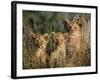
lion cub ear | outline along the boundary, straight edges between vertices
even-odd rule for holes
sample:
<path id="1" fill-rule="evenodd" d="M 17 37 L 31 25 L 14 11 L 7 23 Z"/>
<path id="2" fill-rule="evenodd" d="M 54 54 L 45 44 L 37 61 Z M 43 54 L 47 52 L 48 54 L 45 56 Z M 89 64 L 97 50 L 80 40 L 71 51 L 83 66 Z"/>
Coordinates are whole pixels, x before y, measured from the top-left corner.
<path id="1" fill-rule="evenodd" d="M 66 19 L 62 22 L 64 23 L 64 27 L 66 28 L 70 22 L 68 19 Z"/>
<path id="2" fill-rule="evenodd" d="M 44 36 L 45 39 L 48 43 L 49 39 L 49 34 L 45 33 Z"/>

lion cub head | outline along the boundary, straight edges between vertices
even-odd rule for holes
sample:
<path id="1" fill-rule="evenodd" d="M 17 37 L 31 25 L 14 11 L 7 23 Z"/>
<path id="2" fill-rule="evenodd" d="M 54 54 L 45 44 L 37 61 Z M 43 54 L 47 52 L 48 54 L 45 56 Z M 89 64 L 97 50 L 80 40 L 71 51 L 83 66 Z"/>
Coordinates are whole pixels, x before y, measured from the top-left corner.
<path id="1" fill-rule="evenodd" d="M 45 49 L 49 40 L 49 36 L 46 32 L 44 35 L 40 34 L 34 34 L 32 37 L 34 41 L 35 47 L 38 48 Z"/>
<path id="2" fill-rule="evenodd" d="M 80 32 L 80 28 L 81 28 L 80 24 L 76 23 L 78 22 L 65 20 L 64 22 L 64 26 L 67 31 L 71 33 L 75 33 Z"/>
<path id="3" fill-rule="evenodd" d="M 52 33 L 52 39 L 53 43 L 57 46 L 64 45 L 66 41 L 65 40 L 64 34 L 60 32 L 57 33 L 53 32 Z"/>
<path id="4" fill-rule="evenodd" d="M 64 36 L 63 33 L 59 32 L 58 33 L 52 32 L 52 37 L 51 37 L 53 45 L 53 50 L 60 48 L 58 49 L 61 50 L 61 48 L 65 49 L 65 47 L 66 41 Z"/>

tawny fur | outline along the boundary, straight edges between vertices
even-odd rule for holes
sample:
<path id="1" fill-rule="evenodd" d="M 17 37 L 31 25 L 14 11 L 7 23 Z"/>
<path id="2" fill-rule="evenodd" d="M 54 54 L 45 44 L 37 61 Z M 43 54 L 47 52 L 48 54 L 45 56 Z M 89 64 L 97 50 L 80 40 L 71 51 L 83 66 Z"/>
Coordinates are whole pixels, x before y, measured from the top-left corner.
<path id="1" fill-rule="evenodd" d="M 68 53 L 68 55 L 70 55 L 70 57 L 68 57 L 66 65 L 68 68 L 69 66 L 76 66 L 78 64 L 78 61 L 76 61 L 78 56 L 77 56 L 77 53 L 80 53 L 81 50 L 81 29 L 80 29 L 81 28 L 80 25 L 78 25 L 76 22 L 73 22 L 73 21 L 68 21 L 68 20 L 65 20 L 65 26 L 64 26 L 67 31 L 67 32 L 69 36 L 67 38 L 68 38 L 67 42 L 66 42 L 67 44 L 66 44 L 66 51 Z M 80 54 L 79 55 L 80 55 Z"/>
<path id="2" fill-rule="evenodd" d="M 80 51 L 81 43 L 81 31 L 80 27 L 77 23 L 72 21 L 67 21 L 66 19 L 65 23 L 65 27 L 68 32 L 66 32 L 70 35 L 66 38 L 68 38 L 67 43 L 68 48 L 71 48 L 68 50 L 71 50 L 71 52 L 78 51 Z"/>
<path id="3" fill-rule="evenodd" d="M 56 33 L 52 32 L 53 36 L 52 38 L 53 42 L 54 45 L 55 43 L 55 46 L 53 52 L 51 52 L 50 59 L 50 67 L 64 67 L 66 62 L 66 46 L 65 41 L 66 43 L 63 33 L 58 32 L 60 33 Z"/>
<path id="4" fill-rule="evenodd" d="M 82 47 L 81 45 L 82 49 L 82 50 L 86 50 L 89 45 L 90 47 L 90 36 L 91 28 L 91 24 L 90 15 L 86 14 L 88 15 L 83 14 L 79 15 L 79 14 L 75 16 L 74 15 L 73 21 L 80 25 L 81 27 L 81 36 L 82 40 L 81 38 L 82 42 Z"/>
<path id="5" fill-rule="evenodd" d="M 74 17 L 72 21 L 65 20 L 64 22 L 64 26 L 67 31 L 67 32 L 69 35 L 68 39 L 67 43 L 68 42 L 66 46 L 68 47 L 66 48 L 68 53 L 71 53 L 71 59 L 70 57 L 68 61 L 70 61 L 65 65 L 68 66 L 77 66 L 90 65 L 90 51 L 89 52 L 90 48 L 89 50 L 90 46 L 90 21 L 89 16 L 83 15 L 78 15 L 74 16 Z M 88 51 L 89 53 L 87 53 Z"/>
<path id="6" fill-rule="evenodd" d="M 47 65 L 47 58 L 46 49 L 48 41 L 48 34 L 40 35 L 42 34 L 36 34 L 38 35 L 34 35 L 33 38 L 35 43 L 35 47 L 36 47 L 34 52 L 36 59 L 35 61 L 38 66 L 38 67 L 42 68 L 40 67 L 46 67 Z"/>
<path id="7" fill-rule="evenodd" d="M 82 58 L 80 63 L 83 65 L 88 65 L 89 66 L 91 62 L 91 46 L 90 48 L 91 44 L 91 36 L 90 38 L 91 34 L 90 36 L 91 32 L 91 15 L 89 14 L 80 14 L 76 15 L 73 19 L 73 21 L 78 23 L 81 27 L 81 50 L 82 56 L 81 54 L 82 57 L 80 58 Z"/>

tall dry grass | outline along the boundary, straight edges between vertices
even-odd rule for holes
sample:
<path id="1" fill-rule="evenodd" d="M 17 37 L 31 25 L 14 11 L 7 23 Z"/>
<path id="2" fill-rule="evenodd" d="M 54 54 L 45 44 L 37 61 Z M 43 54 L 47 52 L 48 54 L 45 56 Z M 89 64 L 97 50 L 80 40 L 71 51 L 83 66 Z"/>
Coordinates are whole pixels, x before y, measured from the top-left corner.
<path id="1" fill-rule="evenodd" d="M 52 56 L 51 58 L 51 54 L 52 52 L 57 53 L 54 51 L 58 51 L 54 48 L 57 46 L 53 45 L 55 43 L 50 41 L 52 41 L 52 38 L 49 39 L 51 46 L 50 46 L 48 41 L 48 43 L 49 47 L 45 49 L 46 55 L 47 53 L 46 57 L 47 57 L 46 59 L 47 63 L 45 67 L 43 65 L 39 64 L 37 60 L 40 60 L 38 59 L 37 59 L 34 51 L 36 50 L 35 46 L 35 42 L 33 38 L 32 37 L 33 32 L 35 35 L 36 33 L 35 34 L 31 29 L 31 25 L 27 24 L 26 23 L 23 27 L 23 31 L 25 34 L 23 36 L 23 69 L 29 69 L 44 68 L 50 68 L 50 67 L 54 68 L 57 67 L 55 68 L 60 67 L 71 67 L 86 66 L 90 66 L 91 64 L 91 42 L 90 38 L 91 34 L 90 36 L 91 30 L 90 32 L 91 28 L 90 29 L 91 25 L 90 26 L 91 22 L 90 15 L 86 15 L 80 14 L 82 15 L 78 15 L 73 18 L 73 21 L 78 22 L 76 23 L 80 25 L 80 33 L 81 31 L 80 36 L 81 34 L 80 39 L 81 39 L 80 43 L 81 41 L 80 45 L 80 49 L 79 51 L 75 50 L 73 52 L 72 48 L 73 50 L 73 46 L 68 46 L 67 42 L 68 44 L 69 42 L 67 41 L 66 44 L 66 51 L 65 49 L 66 53 L 65 51 L 66 55 L 65 56 L 61 54 L 64 54 L 64 52 L 60 52 L 62 53 L 52 55 Z M 69 37 L 65 38 L 67 37 L 63 38 L 66 40 L 67 40 L 71 40 L 67 38 Z M 48 52 L 48 48 L 51 48 L 53 49 L 50 49 Z M 55 55 L 56 59 L 54 58 L 53 58 Z M 75 44 L 79 44 L 77 43 L 79 42 L 75 43 Z M 50 33 L 49 36 L 51 36 Z M 60 49 L 61 51 L 61 48 Z"/>

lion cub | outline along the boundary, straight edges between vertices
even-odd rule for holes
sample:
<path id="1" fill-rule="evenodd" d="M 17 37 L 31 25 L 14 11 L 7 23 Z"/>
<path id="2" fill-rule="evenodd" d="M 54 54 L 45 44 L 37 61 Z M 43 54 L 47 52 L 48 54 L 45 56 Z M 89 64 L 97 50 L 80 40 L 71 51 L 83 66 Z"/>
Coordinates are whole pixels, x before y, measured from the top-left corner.
<path id="1" fill-rule="evenodd" d="M 65 49 L 66 46 L 65 41 L 66 43 L 63 33 L 60 32 L 56 33 L 52 32 L 52 41 L 54 45 L 55 43 L 55 46 L 53 52 L 51 52 L 50 57 L 50 67 L 64 67 L 66 62 L 66 47 Z"/>
<path id="2" fill-rule="evenodd" d="M 35 49 L 34 53 L 36 57 L 36 60 L 35 61 L 38 66 L 36 67 L 43 68 L 41 67 L 46 67 L 47 63 L 47 57 L 46 50 L 47 44 L 49 40 L 49 35 L 45 33 L 44 35 L 39 34 L 35 34 L 33 37 L 33 38 L 35 45 Z"/>
<path id="3" fill-rule="evenodd" d="M 70 52 L 79 51 L 80 51 L 81 43 L 81 29 L 80 25 L 73 21 L 64 20 L 66 21 L 65 22 L 64 24 L 66 25 L 64 26 L 67 31 L 69 35 L 68 42 L 67 46 L 69 46 L 67 47 L 71 49 L 68 49 L 72 51 Z"/>
<path id="4" fill-rule="evenodd" d="M 80 57 L 81 53 L 81 27 L 77 22 L 73 21 L 71 21 L 65 20 L 64 24 L 66 25 L 64 26 L 67 31 L 67 32 L 69 35 L 66 47 L 67 54 L 68 52 L 70 56 L 69 58 L 70 59 L 66 61 L 68 61 L 66 65 L 67 66 L 75 66 L 80 65 L 79 61 L 80 63 L 80 59 L 78 59 L 82 57 Z"/>

